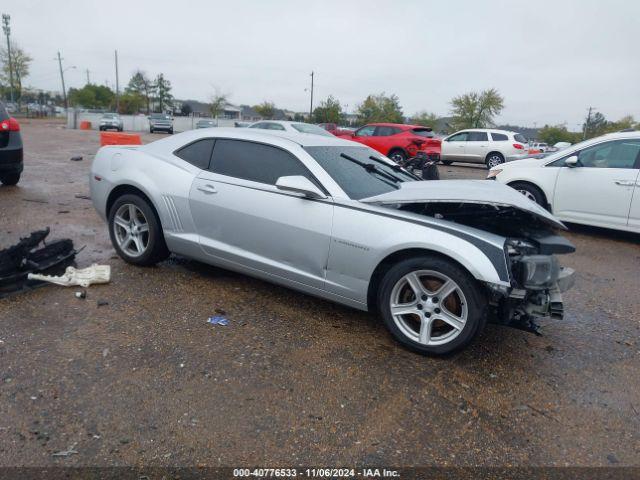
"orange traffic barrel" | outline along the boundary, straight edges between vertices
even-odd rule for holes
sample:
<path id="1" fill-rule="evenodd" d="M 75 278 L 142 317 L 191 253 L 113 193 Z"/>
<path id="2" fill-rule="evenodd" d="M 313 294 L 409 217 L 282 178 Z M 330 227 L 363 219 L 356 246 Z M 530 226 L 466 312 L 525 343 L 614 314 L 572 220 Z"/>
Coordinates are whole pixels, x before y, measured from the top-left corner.
<path id="1" fill-rule="evenodd" d="M 91 122 L 89 121 L 81 121 L 80 124 L 80 129 L 85 130 L 90 130 L 91 128 Z"/>
<path id="2" fill-rule="evenodd" d="M 100 135 L 101 146 L 110 145 L 142 145 L 140 134 L 134 134 L 115 132 L 101 132 Z"/>

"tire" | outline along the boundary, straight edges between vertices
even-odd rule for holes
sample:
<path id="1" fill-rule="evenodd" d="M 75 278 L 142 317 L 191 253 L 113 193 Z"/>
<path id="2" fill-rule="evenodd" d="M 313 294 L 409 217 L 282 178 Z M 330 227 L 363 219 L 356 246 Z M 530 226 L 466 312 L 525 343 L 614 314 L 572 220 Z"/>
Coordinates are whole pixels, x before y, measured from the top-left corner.
<path id="1" fill-rule="evenodd" d="M 151 127 L 149 131 L 151 134 L 154 133 L 154 129 L 152 128 Z"/>
<path id="2" fill-rule="evenodd" d="M 0 182 L 5 185 L 9 186 L 13 186 L 17 184 L 19 182 L 21 175 L 20 173 L 7 173 L 0 175 Z"/>
<path id="3" fill-rule="evenodd" d="M 99 131 L 103 131 L 105 129 L 103 127 L 99 127 Z"/>
<path id="4" fill-rule="evenodd" d="M 453 262 L 439 256 L 425 255 L 402 260 L 389 269 L 382 279 L 377 294 L 378 308 L 386 327 L 399 343 L 411 350 L 424 355 L 444 355 L 465 347 L 482 331 L 486 323 L 487 299 L 477 282 L 470 274 Z M 416 298 L 415 291 L 408 282 L 407 277 L 422 279 L 417 288 L 421 290 L 420 298 Z M 443 298 L 438 298 L 444 293 L 437 291 L 446 284 L 454 286 L 454 290 Z M 411 313 L 403 314 L 400 306 L 395 316 L 391 311 L 391 302 L 397 305 L 408 305 L 404 309 Z M 429 331 L 429 336 L 420 334 Z"/>
<path id="5" fill-rule="evenodd" d="M 449 166 L 453 164 L 453 161 L 447 160 L 443 160 L 441 161 L 443 165 Z"/>
<path id="6" fill-rule="evenodd" d="M 171 129 L 167 132 L 171 135 L 173 135 L 174 131 L 175 130 Z"/>
<path id="7" fill-rule="evenodd" d="M 392 149 L 389 153 L 388 157 L 395 162 L 399 164 L 401 164 L 407 160 L 407 156 L 405 152 L 403 150 L 399 149 Z"/>
<path id="8" fill-rule="evenodd" d="M 485 160 L 485 163 L 488 169 L 492 168 L 505 162 L 504 156 L 501 153 L 497 152 L 490 152 L 487 156 Z"/>
<path id="9" fill-rule="evenodd" d="M 165 242 L 160 222 L 155 211 L 146 199 L 134 194 L 126 194 L 116 199 L 109 212 L 108 219 L 109 232 L 112 244 L 119 256 L 128 263 L 143 266 L 151 266 L 167 258 L 170 254 Z M 128 243 L 124 243 L 127 233 L 131 236 L 131 227 L 141 231 L 132 234 L 139 239 L 132 238 Z M 128 231 L 123 227 L 122 223 L 128 224 Z M 140 229 L 146 224 L 146 232 Z M 116 224 L 116 217 L 121 222 Z M 132 226 L 132 218 L 135 225 Z M 131 207 L 135 208 L 132 213 Z"/>
<path id="10" fill-rule="evenodd" d="M 118 132 L 122 132 L 123 130 L 123 128 L 118 128 L 117 130 Z"/>
<path id="11" fill-rule="evenodd" d="M 534 201 L 541 206 L 547 209 L 547 204 L 544 193 L 536 186 L 527 182 L 514 182 L 508 185 L 521 193 L 531 200 Z"/>

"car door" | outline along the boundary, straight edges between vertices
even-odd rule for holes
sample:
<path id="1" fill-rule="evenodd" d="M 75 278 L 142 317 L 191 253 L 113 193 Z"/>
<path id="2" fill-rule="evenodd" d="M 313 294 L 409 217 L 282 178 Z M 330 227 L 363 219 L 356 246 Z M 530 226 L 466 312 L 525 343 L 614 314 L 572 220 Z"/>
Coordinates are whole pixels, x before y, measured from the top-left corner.
<path id="1" fill-rule="evenodd" d="M 467 143 L 468 132 L 459 132 L 448 137 L 441 143 L 441 157 L 443 161 L 466 161 L 465 151 Z"/>
<path id="2" fill-rule="evenodd" d="M 633 195 L 639 172 L 638 165 L 638 157 L 640 153 L 640 139 L 622 139 L 600 143 L 584 149 L 578 152 L 578 164 L 574 167 L 561 167 L 556 184 L 553 205 L 554 214 L 565 220 L 613 228 L 627 227 Z"/>
<path id="3" fill-rule="evenodd" d="M 472 131 L 468 133 L 468 135 L 465 150 L 466 161 L 477 163 L 484 163 L 486 157 L 489 152 L 489 140 L 487 132 Z"/>
<path id="4" fill-rule="evenodd" d="M 638 176 L 637 175 L 629 213 L 629 217 L 627 226 L 631 229 L 639 233 L 640 233 L 640 172 Z"/>
<path id="5" fill-rule="evenodd" d="M 373 136 L 375 132 L 376 127 L 373 125 L 367 125 L 359 129 L 354 132 L 353 139 L 354 140 L 374 148 L 372 145 L 375 140 Z"/>
<path id="6" fill-rule="evenodd" d="M 298 158 L 289 152 L 271 145 L 234 139 L 216 139 L 210 166 L 194 180 L 190 194 L 190 207 L 197 230 L 201 247 L 206 254 L 227 265 L 283 279 L 316 288 L 323 288 L 332 227 L 333 205 L 331 201 L 313 201 L 291 192 L 285 192 L 275 187 L 276 180 L 281 176 L 302 175 L 308 178 L 322 189 L 318 182 Z"/>

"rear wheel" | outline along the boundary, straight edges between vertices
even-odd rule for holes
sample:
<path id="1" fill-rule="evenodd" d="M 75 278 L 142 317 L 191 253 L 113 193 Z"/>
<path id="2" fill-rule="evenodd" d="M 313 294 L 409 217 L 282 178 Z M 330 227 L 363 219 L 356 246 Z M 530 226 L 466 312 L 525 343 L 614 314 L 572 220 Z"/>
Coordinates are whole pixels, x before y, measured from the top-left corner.
<path id="1" fill-rule="evenodd" d="M 113 245 L 119 256 L 129 263 L 144 266 L 153 265 L 167 258 L 170 253 L 166 245 L 160 223 L 155 212 L 146 199 L 134 194 L 126 194 L 116 200 L 110 210 L 108 220 L 110 237 Z"/>
<path id="2" fill-rule="evenodd" d="M 19 182 L 21 174 L 19 173 L 6 173 L 1 175 L 0 176 L 0 182 L 5 185 L 10 186 L 16 185 Z"/>
<path id="3" fill-rule="evenodd" d="M 154 129 L 152 128 L 150 128 L 149 131 L 150 133 L 154 133 Z"/>
<path id="4" fill-rule="evenodd" d="M 422 354 L 440 355 L 449 353 L 468 345 L 482 330 L 486 322 L 486 298 L 475 279 L 455 263 L 441 257 L 425 255 L 404 260 L 393 266 L 383 277 L 378 293 L 378 307 L 387 328 L 400 343 L 412 350 Z"/>
<path id="5" fill-rule="evenodd" d="M 536 186 L 526 182 L 514 182 L 509 185 L 529 199 L 542 206 L 546 208 L 546 203 L 544 193 Z"/>
<path id="6" fill-rule="evenodd" d="M 485 162 L 488 169 L 490 169 L 505 162 L 504 156 L 501 153 L 497 152 L 492 152 L 487 155 Z"/>
<path id="7" fill-rule="evenodd" d="M 399 149 L 395 149 L 391 151 L 390 151 L 389 155 L 388 155 L 390 159 L 399 164 L 401 164 L 406 161 L 407 157 L 406 153 L 403 150 Z"/>

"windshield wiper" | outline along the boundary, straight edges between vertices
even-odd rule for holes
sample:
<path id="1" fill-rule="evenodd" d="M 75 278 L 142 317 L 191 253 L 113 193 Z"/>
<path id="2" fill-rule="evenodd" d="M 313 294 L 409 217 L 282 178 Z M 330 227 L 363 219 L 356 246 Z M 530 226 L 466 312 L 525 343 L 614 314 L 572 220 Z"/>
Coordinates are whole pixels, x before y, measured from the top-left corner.
<path id="1" fill-rule="evenodd" d="M 406 174 L 416 179 L 421 180 L 421 178 L 410 172 L 401 166 L 395 163 L 393 165 L 389 165 L 388 163 L 381 159 L 371 155 L 369 159 L 373 160 L 383 165 L 387 166 L 395 171 L 398 171 Z M 404 182 L 405 180 L 395 176 L 399 181 Z"/>
<path id="2" fill-rule="evenodd" d="M 363 162 L 341 152 L 340 156 L 364 168 L 367 172 L 375 173 L 390 180 L 395 183 L 402 182 L 403 180 L 391 174 L 380 169 L 374 164 L 368 163 Z"/>

